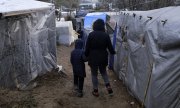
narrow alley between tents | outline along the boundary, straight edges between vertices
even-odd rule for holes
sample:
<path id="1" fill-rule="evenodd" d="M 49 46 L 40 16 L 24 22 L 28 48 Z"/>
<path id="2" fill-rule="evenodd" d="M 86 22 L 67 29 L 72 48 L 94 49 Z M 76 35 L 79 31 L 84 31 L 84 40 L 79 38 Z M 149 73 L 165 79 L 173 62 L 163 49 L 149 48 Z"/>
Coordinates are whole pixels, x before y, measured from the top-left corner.
<path id="1" fill-rule="evenodd" d="M 72 68 L 70 62 L 70 53 L 71 51 L 74 47 L 73 43 L 70 47 L 65 46 L 61 45 L 57 47 L 57 52 L 58 64 L 63 66 L 63 72 L 67 75 L 56 73 L 58 72 L 51 72 L 40 77 L 36 78 L 37 85 L 38 86 L 31 90 L 22 91 L 14 90 L 12 91 L 8 89 L 0 89 L 0 108 L 140 108 L 140 106 L 137 101 L 131 96 L 129 94 L 126 87 L 123 85 L 122 81 L 118 80 L 117 76 L 115 76 L 114 72 L 110 71 L 108 71 L 113 90 L 114 90 L 114 96 L 110 97 L 107 92 L 101 77 L 100 75 L 98 76 L 100 85 L 99 89 L 100 95 L 99 97 L 95 97 L 91 94 L 92 90 L 92 87 L 90 71 L 89 67 L 86 63 L 86 71 L 87 77 L 85 78 L 84 89 L 84 97 L 80 98 L 74 95 L 73 90 L 73 85 Z"/>

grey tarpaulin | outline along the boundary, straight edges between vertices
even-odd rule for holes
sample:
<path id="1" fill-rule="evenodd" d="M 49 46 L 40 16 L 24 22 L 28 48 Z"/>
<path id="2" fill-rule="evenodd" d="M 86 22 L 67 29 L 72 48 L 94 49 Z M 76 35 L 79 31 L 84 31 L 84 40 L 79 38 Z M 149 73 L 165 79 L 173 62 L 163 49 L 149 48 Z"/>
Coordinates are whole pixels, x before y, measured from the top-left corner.
<path id="1" fill-rule="evenodd" d="M 116 46 L 117 54 L 115 57 L 115 62 L 114 67 L 115 71 L 119 77 L 127 86 L 131 94 L 135 96 L 139 100 L 145 104 L 146 108 L 180 108 L 180 28 L 180 15 L 176 13 L 180 12 L 180 7 L 167 7 L 165 8 L 146 11 L 126 11 L 122 12 L 119 16 L 118 28 L 118 34 Z"/>
<path id="2" fill-rule="evenodd" d="M 17 1 L 11 0 L 7 1 L 3 0 L 0 4 L 0 12 L 3 16 L 0 20 L 0 73 L 0 86 L 7 87 L 16 87 L 21 89 L 25 87 L 34 79 L 39 75 L 41 75 L 57 67 L 56 61 L 56 45 L 55 22 L 54 7 L 52 4 L 36 1 L 30 0 L 25 2 L 22 0 L 15 0 Z M 29 7 L 29 4 L 35 4 L 31 7 Z M 9 5 L 8 11 L 6 5 Z"/>

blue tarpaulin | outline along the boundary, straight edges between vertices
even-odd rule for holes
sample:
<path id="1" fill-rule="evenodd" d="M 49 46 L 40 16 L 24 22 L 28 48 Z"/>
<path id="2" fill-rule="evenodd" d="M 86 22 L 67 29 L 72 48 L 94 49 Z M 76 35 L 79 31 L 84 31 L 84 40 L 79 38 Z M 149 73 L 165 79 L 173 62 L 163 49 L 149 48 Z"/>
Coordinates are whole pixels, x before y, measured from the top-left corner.
<path id="1" fill-rule="evenodd" d="M 109 64 L 108 68 L 111 70 L 115 70 L 113 69 L 114 61 L 114 55 L 110 55 L 109 60 Z M 116 42 L 117 30 L 117 23 L 116 23 L 114 32 L 113 37 L 113 44 L 112 42 L 113 45 L 114 50 L 116 46 Z"/>
<path id="2" fill-rule="evenodd" d="M 88 30 L 90 29 L 91 31 L 92 27 L 92 26 L 95 20 L 96 21 L 97 19 L 101 19 L 104 20 L 105 23 L 107 21 L 106 17 L 107 19 L 107 14 L 99 12 L 94 12 L 96 13 L 89 13 L 85 16 L 84 21 L 84 28 Z"/>

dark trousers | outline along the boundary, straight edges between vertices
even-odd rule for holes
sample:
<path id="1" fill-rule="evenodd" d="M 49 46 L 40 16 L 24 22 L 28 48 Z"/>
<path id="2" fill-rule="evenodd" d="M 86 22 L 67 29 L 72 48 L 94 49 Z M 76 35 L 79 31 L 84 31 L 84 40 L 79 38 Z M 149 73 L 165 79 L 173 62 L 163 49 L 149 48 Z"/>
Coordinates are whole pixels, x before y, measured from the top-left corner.
<path id="1" fill-rule="evenodd" d="M 83 91 L 84 79 L 85 78 L 80 76 L 74 75 L 74 85 L 78 87 L 79 91 Z"/>
<path id="2" fill-rule="evenodd" d="M 93 87 L 94 89 L 98 89 L 98 70 L 99 70 L 105 83 L 106 84 L 104 85 L 109 84 L 109 80 L 106 69 L 106 66 L 90 66 L 91 70 L 91 72 Z"/>

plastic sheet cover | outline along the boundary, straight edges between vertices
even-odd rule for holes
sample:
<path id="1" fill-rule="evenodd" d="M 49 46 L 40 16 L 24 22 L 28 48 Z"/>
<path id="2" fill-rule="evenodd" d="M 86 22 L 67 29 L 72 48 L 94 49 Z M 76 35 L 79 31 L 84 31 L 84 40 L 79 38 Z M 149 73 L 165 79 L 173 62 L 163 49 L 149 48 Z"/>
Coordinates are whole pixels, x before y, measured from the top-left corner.
<path id="1" fill-rule="evenodd" d="M 43 2 L 42 2 L 34 0 L 0 0 L 0 13 L 1 13 L 5 16 L 9 16 L 25 13 L 30 13 L 38 11 L 36 10 L 41 10 L 48 9 L 52 6 L 54 5 L 49 3 Z"/>
<path id="2" fill-rule="evenodd" d="M 123 80 L 124 84 L 128 86 L 127 87 L 131 94 L 144 104 L 146 108 L 180 108 L 180 28 L 180 21 L 179 23 L 180 15 L 176 13 L 180 12 L 180 7 L 167 7 L 167 8 L 145 11 L 126 11 L 122 12 L 119 16 L 118 29 L 118 34 L 117 38 L 116 47 L 117 54 L 115 57 L 114 69 L 116 74 L 118 75 L 119 79 Z"/>
<path id="3" fill-rule="evenodd" d="M 91 30 L 92 28 L 92 26 L 95 20 L 96 21 L 97 19 L 101 19 L 104 20 L 105 23 L 107 20 L 107 14 L 100 12 L 95 12 L 93 13 L 89 13 L 85 16 L 84 21 L 84 28 L 88 30 Z"/>
<path id="4" fill-rule="evenodd" d="M 0 86 L 3 87 L 14 88 L 16 87 L 20 89 L 23 89 L 29 85 L 31 81 L 32 81 L 39 75 L 45 74 L 45 73 L 54 69 L 57 67 L 56 61 L 56 43 L 55 22 L 54 7 L 47 7 L 50 9 L 47 9 L 27 14 L 12 16 L 7 17 L 3 18 L 0 19 L 0 62 Z"/>
<path id="5" fill-rule="evenodd" d="M 75 40 L 77 39 L 77 35 L 75 35 L 75 31 L 73 29 L 72 21 L 57 21 L 56 24 L 56 28 L 57 38 L 57 42 L 58 44 L 62 44 L 65 45 L 70 46 L 74 41 Z"/>

